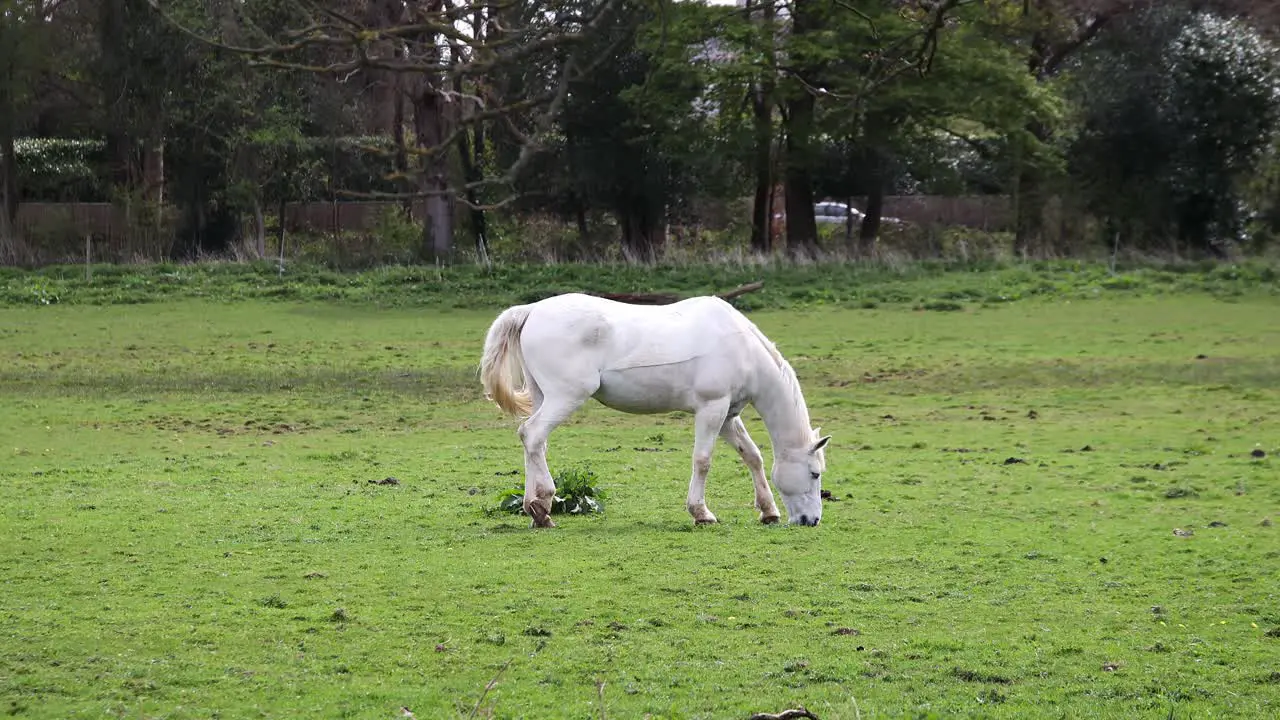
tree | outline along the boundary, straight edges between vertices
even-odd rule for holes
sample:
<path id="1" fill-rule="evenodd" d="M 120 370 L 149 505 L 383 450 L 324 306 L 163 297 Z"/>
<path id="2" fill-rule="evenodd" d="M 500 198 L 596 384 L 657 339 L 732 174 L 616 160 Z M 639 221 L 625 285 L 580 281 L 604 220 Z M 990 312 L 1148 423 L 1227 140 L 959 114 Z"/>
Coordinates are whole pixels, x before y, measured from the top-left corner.
<path id="1" fill-rule="evenodd" d="M 1221 252 L 1223 246 L 1242 237 L 1245 209 L 1240 192 L 1280 130 L 1280 75 L 1275 48 L 1244 22 L 1174 6 L 1167 6 L 1131 17 L 1126 30 L 1102 42 L 1082 63 L 1074 92 L 1084 115 L 1082 127 L 1071 147 L 1072 164 L 1088 202 L 1107 225 L 1108 235 L 1123 235 L 1139 245 L 1162 244 L 1170 233 L 1195 251 Z"/>
<path id="2" fill-rule="evenodd" d="M 566 100 L 570 82 L 588 73 L 602 58 L 580 52 L 586 38 L 606 22 L 623 0 L 548 2 L 537 0 L 512 2 L 421 0 L 407 2 L 390 14 L 364 14 L 300 0 L 291 4 L 293 20 L 286 30 L 259 32 L 252 40 L 234 44 L 225 37 L 188 28 L 189 32 L 205 41 L 249 59 L 255 65 L 296 70 L 339 79 L 373 71 L 396 75 L 412 112 L 413 141 L 403 150 L 410 169 L 398 177 L 405 185 L 404 191 L 393 193 L 345 193 L 353 196 L 424 198 L 427 208 L 420 258 L 447 262 L 454 254 L 454 203 L 476 204 L 473 191 L 498 196 L 486 204 L 504 205 L 515 197 L 507 193 L 548 138 L 553 119 Z M 476 140 L 475 128 L 499 122 L 520 148 L 507 165 L 472 181 L 459 179 L 453 171 L 461 147 Z M 498 91 L 491 79 L 520 76 L 527 82 Z M 184 28 L 180 20 L 167 12 L 169 19 Z M 522 72 L 535 68 L 533 77 Z"/>
<path id="3" fill-rule="evenodd" d="M 872 112 L 871 100 L 895 79 L 911 74 L 923 76 L 932 71 L 941 39 L 957 25 L 955 14 L 963 3 L 959 0 L 892 2 L 865 0 L 795 0 L 787 7 L 791 25 L 783 50 L 787 61 L 780 65 L 779 89 L 785 138 L 784 171 L 788 247 L 794 252 L 809 254 L 816 250 L 817 233 L 814 217 L 813 168 L 818 161 L 820 138 L 831 131 L 831 119 L 845 127 L 839 131 L 847 136 L 849 121 L 860 124 L 875 148 L 881 146 L 885 127 L 893 123 L 892 114 Z M 866 156 L 879 163 L 878 150 Z M 839 108 L 836 113 L 826 112 L 831 107 Z"/>
<path id="4" fill-rule="evenodd" d="M 1253 171 L 1280 126 L 1280 66 L 1276 65 L 1277 49 L 1243 22 L 1199 12 L 1168 46 L 1165 62 L 1169 79 L 1169 94 L 1163 99 L 1177 139 L 1170 183 L 1180 210 L 1177 217 L 1180 238 L 1194 247 L 1220 252 L 1223 245 L 1243 238 L 1243 219 L 1238 183 Z"/>
<path id="5" fill-rule="evenodd" d="M 951 29 L 937 35 L 926 67 L 921 71 L 882 74 L 869 90 L 842 84 L 838 75 L 828 87 L 827 126 L 838 164 L 818 182 L 837 197 L 866 196 L 867 200 L 855 250 L 868 255 L 878 236 L 885 194 L 903 188 L 903 176 L 912 164 L 920 171 L 930 166 L 920 148 L 938 149 L 940 137 L 961 138 L 971 147 L 982 148 L 990 160 L 999 160 L 1004 148 L 988 141 L 1015 132 L 1031 118 L 1051 116 L 1057 111 L 1052 97 L 1040 91 L 1026 73 L 1015 50 L 986 28 L 987 9 L 979 6 L 958 6 L 948 21 Z M 875 43 L 893 42 L 893 37 L 912 37 L 912 27 L 887 18 L 875 26 Z M 845 82 L 865 83 L 866 72 L 844 74 Z M 877 59 L 874 52 L 864 61 Z"/>
<path id="6" fill-rule="evenodd" d="M 758 58 L 759 68 L 748 88 L 751 100 L 752 154 L 751 165 L 754 177 L 751 246 L 753 251 L 763 253 L 773 250 L 772 228 L 774 188 L 774 139 L 777 74 L 777 33 L 775 27 L 776 8 L 773 0 L 757 0 L 750 5 L 753 31 L 749 36 L 749 47 Z"/>
<path id="7" fill-rule="evenodd" d="M 565 168 L 572 197 L 587 206 L 605 208 L 617 218 L 624 252 L 630 257 L 651 261 L 661 256 L 668 222 L 696 197 L 724 197 L 738 187 L 738 172 L 721 152 L 715 127 L 721 108 L 707 80 L 716 62 L 716 49 L 707 43 L 717 13 L 697 4 L 674 5 L 663 15 L 639 6 L 628 6 L 616 16 L 615 24 L 593 41 L 614 45 L 610 58 L 599 64 L 591 75 L 571 84 L 570 98 L 560 114 Z"/>
<path id="8" fill-rule="evenodd" d="M 17 135 L 29 121 L 40 76 L 49 68 L 53 55 L 48 49 L 54 21 L 67 0 L 0 0 L 0 262 L 14 262 L 24 254 L 23 241 L 18 235 L 16 221 L 20 192 L 15 144 Z"/>
<path id="9" fill-rule="evenodd" d="M 595 54 L 605 47 L 612 48 L 590 74 L 570 82 L 568 97 L 558 114 L 547 149 L 518 186 L 521 210 L 548 210 L 577 219 L 583 250 L 589 249 L 588 215 L 603 211 L 615 216 L 623 255 L 648 262 L 662 256 L 667 222 L 694 198 L 725 194 L 735 175 L 719 152 L 713 130 L 717 108 L 706 79 L 711 64 L 704 44 L 712 11 L 695 4 L 674 5 L 662 14 L 638 4 L 626 4 L 587 43 L 584 52 Z"/>
<path id="10" fill-rule="evenodd" d="M 1050 85 L 1078 54 L 1097 39 L 1101 33 L 1119 19 L 1150 4 L 1152 0 L 1004 0 L 993 4 L 993 21 L 1008 37 L 1026 49 L 1026 66 L 1030 76 L 1043 85 Z M 1012 192 L 1015 209 L 1015 253 L 1026 256 L 1041 240 L 1045 204 L 1050 194 L 1049 180 L 1060 165 L 1054 140 L 1060 128 L 1042 116 L 1031 116 L 1020 130 L 1010 135 L 1015 167 Z"/>
<path id="11" fill-rule="evenodd" d="M 316 151 L 318 143 L 304 136 L 302 119 L 297 115 L 298 109 L 290 106 L 288 94 L 283 92 L 255 115 L 252 122 L 232 128 L 232 135 L 226 139 L 230 154 L 228 200 L 234 207 L 246 209 L 253 216 L 252 252 L 259 257 L 266 256 L 266 228 L 264 208 L 274 208 L 280 220 L 278 240 L 283 243 L 285 203 L 313 195 L 322 184 L 326 173 Z"/>

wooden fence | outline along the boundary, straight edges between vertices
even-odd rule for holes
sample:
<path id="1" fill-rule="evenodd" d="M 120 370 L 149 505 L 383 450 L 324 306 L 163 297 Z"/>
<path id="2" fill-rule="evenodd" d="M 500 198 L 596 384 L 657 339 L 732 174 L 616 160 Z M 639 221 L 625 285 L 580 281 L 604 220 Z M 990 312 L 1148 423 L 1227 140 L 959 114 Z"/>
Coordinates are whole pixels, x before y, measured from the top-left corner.
<path id="1" fill-rule="evenodd" d="M 17 225 L 25 237 L 64 235 L 82 239 L 87 234 L 103 240 L 128 237 L 135 232 L 125 208 L 107 203 L 24 203 L 19 206 Z M 991 230 L 1003 230 L 1010 226 L 1011 202 L 1005 196 L 891 196 L 885 199 L 884 214 L 926 226 L 961 226 Z M 285 205 L 284 222 L 286 232 L 332 233 L 344 231 L 367 231 L 375 227 L 383 214 L 401 208 L 397 202 L 317 202 L 289 203 Z M 419 219 L 425 215 L 423 203 L 417 202 L 411 209 L 412 217 Z"/>
<path id="2" fill-rule="evenodd" d="M 883 211 L 884 216 L 894 217 L 927 227 L 948 226 L 960 226 L 989 231 L 1011 230 L 1013 226 L 1013 206 L 1008 196 L 892 196 L 885 199 Z"/>
<path id="3" fill-rule="evenodd" d="M 387 212 L 403 212 L 403 204 L 394 202 L 364 201 L 360 202 L 314 202 L 286 204 L 284 211 L 285 232 L 334 233 L 346 231 L 359 232 L 374 229 Z M 415 201 L 410 207 L 411 218 L 421 221 L 426 215 L 424 201 Z"/>
<path id="4" fill-rule="evenodd" d="M 87 237 L 91 242 L 92 256 L 99 261 L 113 262 L 161 258 L 169 251 L 174 238 L 172 209 L 166 209 L 165 215 L 145 221 L 126 207 L 109 203 L 21 203 L 18 210 L 16 227 L 28 250 L 29 260 L 37 262 L 58 261 L 84 258 Z"/>
<path id="5" fill-rule="evenodd" d="M 176 210 L 167 207 L 163 218 L 141 221 L 124 207 L 107 203 L 24 203 L 19 206 L 17 226 L 31 253 L 31 261 L 44 262 L 83 258 L 86 238 L 91 240 L 93 259 L 109 262 L 155 259 L 166 256 L 174 240 Z M 944 197 L 940 196 L 895 196 L 886 198 L 883 212 L 886 216 L 899 218 L 923 227 L 960 226 L 989 231 L 1009 230 L 1011 226 L 1011 203 L 1007 197 L 997 196 Z M 386 213 L 401 212 L 401 204 L 392 202 L 306 202 L 285 204 L 282 221 L 286 233 L 316 235 L 346 233 L 367 234 L 374 230 Z M 706 220 L 740 211 L 721 202 Z M 417 202 L 411 208 L 411 216 L 418 221 L 425 216 L 424 202 Z"/>

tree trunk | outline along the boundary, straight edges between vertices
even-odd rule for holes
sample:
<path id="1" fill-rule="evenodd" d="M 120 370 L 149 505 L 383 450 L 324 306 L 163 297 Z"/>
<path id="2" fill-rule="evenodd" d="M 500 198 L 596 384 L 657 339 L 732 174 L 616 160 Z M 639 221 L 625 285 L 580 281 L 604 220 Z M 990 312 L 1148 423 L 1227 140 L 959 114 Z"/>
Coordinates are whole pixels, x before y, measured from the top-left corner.
<path id="1" fill-rule="evenodd" d="M 854 243 L 854 215 L 851 211 L 846 215 L 845 222 L 845 230 L 844 243 L 846 248 L 851 252 L 857 252 L 857 248 Z M 844 201 L 846 207 L 852 210 L 853 206 L 853 197 L 846 197 Z"/>
<path id="2" fill-rule="evenodd" d="M 137 163 L 135 159 L 135 143 L 131 137 L 123 131 L 119 129 L 106 131 L 105 148 L 105 154 L 108 164 L 108 174 L 109 182 L 116 187 L 129 190 L 137 187 L 137 180 L 140 174 L 137 170 Z"/>
<path id="3" fill-rule="evenodd" d="M 443 145 L 447 134 L 448 108 L 441 91 L 442 78 L 437 74 L 428 74 L 420 80 L 413 97 L 414 123 L 417 148 L 423 151 L 420 184 L 422 191 L 426 194 L 423 239 L 419 254 L 421 260 L 448 263 L 453 258 L 454 205 L 448 194 L 448 151 Z M 438 33 L 426 32 L 423 37 L 424 44 L 430 48 L 426 60 L 438 60 L 440 56 L 440 39 Z M 438 12 L 443 6 L 443 0 L 431 0 L 426 8 L 427 12 Z"/>
<path id="4" fill-rule="evenodd" d="M 622 204 L 616 211 L 619 229 L 621 233 L 622 248 L 625 256 L 636 259 L 641 249 L 642 244 L 639 238 L 641 234 L 638 230 L 639 223 L 636 218 L 633 208 Z"/>
<path id="5" fill-rule="evenodd" d="M 883 150 L 877 147 L 871 147 L 868 154 L 869 164 L 869 182 L 867 200 L 864 212 L 864 217 L 859 230 L 859 240 L 858 253 L 864 257 L 869 257 L 873 254 L 882 222 L 886 180 L 886 164 Z"/>
<path id="6" fill-rule="evenodd" d="M 393 109 L 394 115 L 392 127 L 392 134 L 394 147 L 393 168 L 397 178 L 402 179 L 408 177 L 408 156 L 405 138 L 405 105 L 406 95 L 404 91 L 404 83 L 402 74 L 396 73 L 393 79 L 395 91 Z M 403 216 L 407 220 L 412 218 L 413 201 L 407 198 L 401 203 Z"/>
<path id="7" fill-rule="evenodd" d="M 760 22 L 766 30 L 761 34 L 765 39 L 767 60 L 752 94 L 753 111 L 755 192 L 753 204 L 751 246 L 752 252 L 769 253 L 773 246 L 771 198 L 774 183 L 772 150 L 773 146 L 773 109 L 775 84 L 773 63 L 774 55 L 772 30 L 775 5 L 771 2 L 763 2 L 760 8 Z"/>
<path id="8" fill-rule="evenodd" d="M 811 170 L 814 164 L 813 141 L 815 110 L 815 98 L 804 78 L 812 78 L 818 69 L 811 62 L 797 68 L 796 75 L 802 82 L 792 83 L 785 116 L 785 202 L 787 243 L 789 252 L 812 256 L 817 254 L 817 229 L 814 212 L 814 197 Z M 799 38 L 821 30 L 821 20 L 814 13 L 813 1 L 794 2 L 792 26 L 792 36 Z"/>
<path id="9" fill-rule="evenodd" d="M 588 247 L 590 238 L 585 203 L 579 198 L 574 196 L 574 209 L 580 247 L 585 251 Z"/>
<path id="10" fill-rule="evenodd" d="M 18 236 L 17 218 L 19 191 L 16 163 L 13 114 L 13 108 L 6 98 L 0 96 L 0 110 L 5 116 L 0 118 L 0 264 L 16 263 L 19 259 L 21 242 Z"/>
<path id="11" fill-rule="evenodd" d="M 143 198 L 158 207 L 164 204 L 164 142 L 160 132 L 156 131 L 151 134 L 151 138 L 142 149 L 141 167 Z"/>
<path id="12" fill-rule="evenodd" d="M 476 124 L 474 128 L 474 144 L 471 143 L 471 134 L 463 133 L 460 140 L 461 144 L 459 154 L 463 168 L 463 174 L 468 186 L 482 179 L 482 170 L 484 137 L 482 124 Z M 466 197 L 469 204 L 470 225 L 478 260 L 486 263 L 488 258 L 487 227 L 485 212 L 479 207 L 480 201 L 474 188 L 470 186 L 466 191 Z M 461 98 L 462 89 L 462 81 L 459 77 L 455 82 L 455 90 Z"/>
<path id="13" fill-rule="evenodd" d="M 772 240 L 771 207 L 770 198 L 772 186 L 771 168 L 767 156 L 762 167 L 757 157 L 756 169 L 756 181 L 752 212 L 751 251 L 759 253 L 769 253 L 772 249 Z"/>
<path id="14" fill-rule="evenodd" d="M 1014 253 L 1019 257 L 1025 257 L 1033 253 L 1040 242 L 1043 228 L 1043 218 L 1046 200 L 1043 179 L 1040 169 L 1028 156 L 1030 150 L 1023 140 L 1023 146 L 1018 154 L 1016 183 L 1014 192 L 1015 224 Z M 1027 125 L 1027 133 L 1038 142 L 1048 142 L 1050 131 L 1043 123 L 1033 121 Z"/>
<path id="15" fill-rule="evenodd" d="M 167 255 L 168 259 L 175 261 L 190 260 L 197 258 L 208 224 L 208 220 L 205 210 L 205 205 L 198 197 L 190 201 L 183 203 L 184 215 L 179 231 L 175 236 Z"/>
<path id="16" fill-rule="evenodd" d="M 811 148 L 814 111 L 814 97 L 806 92 L 802 95 L 788 102 L 785 175 L 785 202 L 787 243 L 789 251 L 812 256 L 817 253 L 817 230 L 814 212 L 814 197 L 810 169 L 812 158 Z"/>
<path id="17" fill-rule="evenodd" d="M 260 200 L 255 194 L 253 200 L 254 240 L 254 247 L 256 259 L 265 258 L 265 244 L 266 230 L 265 219 Z"/>
<path id="18" fill-rule="evenodd" d="M 367 130 L 372 134 L 385 134 L 393 132 L 396 119 L 396 96 L 398 92 L 398 73 L 384 69 L 366 68 L 362 73 L 366 83 L 370 106 L 366 115 L 368 122 Z M 403 10 L 403 4 L 390 0 L 372 0 L 365 5 L 364 21 L 367 27 L 373 29 L 387 28 L 399 24 Z M 379 41 L 373 43 L 371 49 L 379 56 L 384 57 L 395 52 L 390 41 Z"/>
<path id="19" fill-rule="evenodd" d="M 106 98 L 126 98 L 131 87 L 130 64 L 128 43 L 132 32 L 137 32 L 130 26 L 135 17 L 136 5 L 132 0 L 102 0 L 99 4 L 97 21 L 98 39 L 101 55 L 95 67 L 102 95 Z M 134 132 L 134 118 L 143 116 L 142 108 L 135 109 L 132 102 L 115 101 L 112 106 L 119 109 L 106 115 L 105 137 L 109 179 L 111 184 L 128 192 L 138 190 L 142 177 L 138 136 Z"/>
<path id="20" fill-rule="evenodd" d="M 646 263 L 655 262 L 660 255 L 663 242 L 663 229 L 661 221 L 661 214 L 646 197 L 619 207 L 617 211 L 624 251 L 630 259 Z"/>
<path id="21" fill-rule="evenodd" d="M 867 200 L 864 210 L 864 216 L 859 229 L 857 252 L 863 257 L 869 257 L 873 254 L 882 225 L 885 194 L 890 180 L 888 143 L 894 128 L 902 122 L 901 118 L 882 112 L 874 112 L 867 115 L 862 135 L 863 156 L 866 165 L 867 187 Z"/>
<path id="22" fill-rule="evenodd" d="M 883 184 L 876 184 L 869 188 L 865 213 L 859 232 L 859 253 L 865 257 L 870 257 L 874 252 L 882 222 L 883 207 L 885 193 Z"/>
<path id="23" fill-rule="evenodd" d="M 425 206 L 426 217 L 424 224 L 423 248 L 427 254 L 425 259 L 445 264 L 451 262 L 453 253 L 454 207 L 451 199 L 448 195 L 437 192 L 426 197 Z M 444 189 L 437 181 L 430 181 L 428 187 Z"/>
<path id="24" fill-rule="evenodd" d="M 283 264 L 286 235 L 286 202 L 283 198 L 278 201 L 277 212 L 278 210 L 278 223 L 277 236 L 278 246 L 280 253 L 280 260 Z"/>
<path id="25" fill-rule="evenodd" d="M 441 147 L 445 133 L 444 103 L 438 92 L 424 81 L 414 101 L 414 115 L 415 131 L 418 147 L 436 151 L 423 154 L 420 181 L 420 187 L 426 195 L 422 245 L 419 252 L 420 260 L 447 262 L 451 259 L 453 247 L 453 207 L 448 194 L 446 155 Z"/>
<path id="26" fill-rule="evenodd" d="M 12 152 L 12 139 L 6 139 L 8 148 L 0 150 L 0 264 L 16 264 L 19 260 L 21 244 L 17 224 L 17 185 L 10 153 Z"/>

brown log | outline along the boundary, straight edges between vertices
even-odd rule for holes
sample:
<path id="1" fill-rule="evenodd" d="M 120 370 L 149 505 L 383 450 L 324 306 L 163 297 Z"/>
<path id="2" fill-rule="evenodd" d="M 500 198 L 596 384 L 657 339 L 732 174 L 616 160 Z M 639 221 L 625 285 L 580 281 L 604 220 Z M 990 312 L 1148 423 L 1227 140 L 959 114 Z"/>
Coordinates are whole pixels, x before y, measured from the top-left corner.
<path id="1" fill-rule="evenodd" d="M 645 305 L 665 305 L 674 303 L 684 299 L 677 295 L 668 293 L 655 293 L 651 294 L 639 293 L 591 293 L 602 298 L 630 304 Z M 720 299 L 729 300 L 751 292 L 757 291 L 763 287 L 763 280 L 745 284 L 726 292 L 717 295 Z"/>

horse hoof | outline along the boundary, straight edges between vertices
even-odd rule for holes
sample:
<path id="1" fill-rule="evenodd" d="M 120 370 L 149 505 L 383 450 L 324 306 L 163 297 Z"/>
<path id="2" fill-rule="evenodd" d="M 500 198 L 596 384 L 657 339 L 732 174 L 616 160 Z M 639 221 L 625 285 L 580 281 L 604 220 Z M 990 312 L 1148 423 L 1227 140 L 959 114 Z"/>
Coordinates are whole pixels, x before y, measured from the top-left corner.
<path id="1" fill-rule="evenodd" d="M 718 524 L 718 519 L 714 518 L 701 518 L 695 519 L 695 525 L 711 525 Z"/>
<path id="2" fill-rule="evenodd" d="M 548 517 L 543 520 L 534 519 L 530 526 L 533 528 L 555 528 L 556 526 L 554 522 Z"/>
<path id="3" fill-rule="evenodd" d="M 775 524 L 779 522 L 781 516 L 775 515 L 771 515 L 767 516 L 761 516 L 761 522 L 766 525 Z"/>

